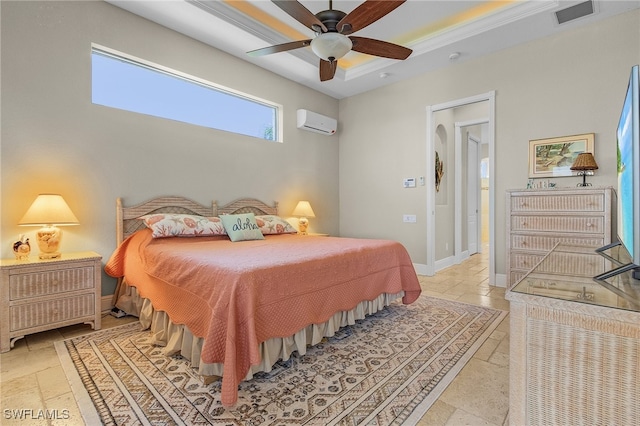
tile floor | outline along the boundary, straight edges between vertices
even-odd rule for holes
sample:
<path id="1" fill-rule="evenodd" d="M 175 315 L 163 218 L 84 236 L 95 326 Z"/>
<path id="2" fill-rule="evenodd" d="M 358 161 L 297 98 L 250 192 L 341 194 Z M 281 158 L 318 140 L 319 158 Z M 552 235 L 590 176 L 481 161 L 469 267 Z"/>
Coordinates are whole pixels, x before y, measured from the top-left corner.
<path id="1" fill-rule="evenodd" d="M 17 341 L 14 348 L 9 352 L 0 355 L 0 425 L 83 425 L 77 405 L 58 359 L 52 342 L 92 331 L 88 325 L 78 325 L 31 335 Z M 508 404 L 509 322 L 508 315 L 420 421 L 419 426 L 430 425 L 493 425 L 500 426 L 507 423 Z M 428 295 L 507 310 L 510 304 L 504 298 L 504 289 L 488 285 L 488 259 L 486 254 L 478 254 L 458 265 L 439 272 L 433 277 L 420 276 L 423 291 Z M 120 319 L 105 315 L 101 327 L 108 328 L 135 320 L 132 316 Z M 16 410 L 21 410 L 28 420 L 16 418 Z M 44 418 L 46 413 L 55 418 Z"/>

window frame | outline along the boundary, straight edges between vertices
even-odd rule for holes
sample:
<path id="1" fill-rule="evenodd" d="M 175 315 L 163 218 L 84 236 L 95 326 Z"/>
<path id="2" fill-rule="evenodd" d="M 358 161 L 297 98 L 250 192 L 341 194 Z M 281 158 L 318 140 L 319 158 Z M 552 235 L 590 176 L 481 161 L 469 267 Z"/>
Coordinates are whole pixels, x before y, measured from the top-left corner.
<path id="1" fill-rule="evenodd" d="M 92 59 L 94 53 L 118 60 L 175 78 L 212 90 L 264 106 L 274 109 L 275 117 L 274 139 L 267 139 L 263 137 L 249 135 L 232 131 L 185 121 L 183 120 L 176 120 L 180 122 L 206 128 L 232 133 L 239 135 L 259 139 L 268 142 L 274 142 L 283 143 L 283 105 L 221 85 L 193 75 L 128 54 L 94 43 L 92 43 L 90 53 Z M 100 105 L 140 114 L 140 112 L 125 109 L 91 102 L 95 105 Z M 172 119 L 150 114 L 145 114 L 158 118 L 170 120 Z M 93 78 L 92 76 L 91 87 L 91 92 L 93 95 Z"/>

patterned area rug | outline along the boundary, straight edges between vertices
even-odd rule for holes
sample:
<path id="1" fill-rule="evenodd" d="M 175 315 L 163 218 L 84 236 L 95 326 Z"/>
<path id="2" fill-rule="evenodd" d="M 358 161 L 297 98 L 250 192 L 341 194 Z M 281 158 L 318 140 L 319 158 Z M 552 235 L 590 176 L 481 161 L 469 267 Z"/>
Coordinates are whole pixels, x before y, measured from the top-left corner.
<path id="1" fill-rule="evenodd" d="M 239 402 L 233 407 L 224 407 L 219 400 L 220 382 L 205 386 L 183 357 L 164 357 L 159 348 L 149 343 L 149 335 L 137 322 L 56 343 L 56 347 L 87 424 L 220 425 L 376 425 L 415 424 L 432 404 L 505 316 L 507 312 L 446 300 L 422 296 L 408 307 L 397 302 L 380 312 L 343 329 L 300 356 L 295 353 L 288 361 L 277 363 L 271 372 L 259 374 L 239 386 Z"/>

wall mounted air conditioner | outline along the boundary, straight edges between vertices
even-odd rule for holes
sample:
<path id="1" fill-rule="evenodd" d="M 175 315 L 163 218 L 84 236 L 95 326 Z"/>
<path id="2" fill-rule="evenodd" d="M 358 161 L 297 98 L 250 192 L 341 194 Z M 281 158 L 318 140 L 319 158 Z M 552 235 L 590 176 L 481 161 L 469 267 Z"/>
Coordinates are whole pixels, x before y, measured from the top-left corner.
<path id="1" fill-rule="evenodd" d="M 314 112 L 303 109 L 297 109 L 297 128 L 310 131 L 326 135 L 333 135 L 337 129 L 337 120 Z"/>

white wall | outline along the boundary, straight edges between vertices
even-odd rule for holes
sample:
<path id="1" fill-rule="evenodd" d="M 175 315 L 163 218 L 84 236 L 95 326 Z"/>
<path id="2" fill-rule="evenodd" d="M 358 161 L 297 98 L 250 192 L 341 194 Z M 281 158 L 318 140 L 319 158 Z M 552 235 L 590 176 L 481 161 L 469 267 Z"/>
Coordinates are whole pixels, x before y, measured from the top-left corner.
<path id="1" fill-rule="evenodd" d="M 528 141 L 535 139 L 595 132 L 595 154 L 600 170 L 590 181 L 596 185 L 616 185 L 615 130 L 631 66 L 640 62 L 640 11 L 636 10 L 603 21 L 477 59 L 459 64 L 340 101 L 340 120 L 348 124 L 340 137 L 340 229 L 342 235 L 359 236 L 375 235 L 399 240 L 408 248 L 415 263 L 426 263 L 426 189 L 406 190 L 401 187 L 401 177 L 426 175 L 426 107 L 496 90 L 496 193 L 496 273 L 504 273 L 505 219 L 504 193 L 507 188 L 525 188 L 528 177 Z M 402 224 L 402 213 L 418 214 L 418 224 Z M 580 179 L 572 177 L 557 180 L 558 186 L 574 186 Z"/>
<path id="2" fill-rule="evenodd" d="M 296 110 L 302 107 L 337 118 L 338 101 L 103 2 L 28 1 L 24 2 L 1 2 L 2 99 L 1 146 L 2 258 L 14 257 L 10 247 L 20 233 L 26 233 L 35 243 L 35 228 L 23 228 L 16 225 L 38 193 L 47 192 L 61 193 L 81 222 L 81 226 L 64 228 L 63 251 L 95 250 L 107 259 L 115 247 L 115 199 L 121 196 L 129 206 L 160 195 L 182 195 L 207 205 L 216 199 L 221 205 L 240 197 L 256 197 L 267 202 L 280 201 L 281 215 L 287 218 L 299 199 L 310 200 L 317 217 L 310 220 L 310 231 L 338 234 L 338 136 L 328 137 L 296 129 Z M 91 104 L 91 43 L 95 43 L 284 105 L 284 143 L 280 144 Z M 104 278 L 103 294 L 112 293 L 116 281 Z"/>

